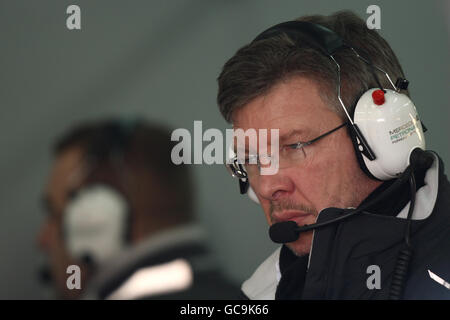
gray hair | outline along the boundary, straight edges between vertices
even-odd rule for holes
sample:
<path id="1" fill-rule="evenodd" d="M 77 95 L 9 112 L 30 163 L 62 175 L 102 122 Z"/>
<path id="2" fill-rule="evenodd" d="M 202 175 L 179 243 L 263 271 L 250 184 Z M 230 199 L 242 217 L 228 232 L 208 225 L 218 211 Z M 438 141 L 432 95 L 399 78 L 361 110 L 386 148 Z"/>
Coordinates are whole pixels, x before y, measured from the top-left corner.
<path id="1" fill-rule="evenodd" d="M 253 99 L 268 92 L 273 86 L 294 76 L 303 76 L 315 81 L 319 87 L 322 100 L 334 111 L 344 119 L 344 113 L 337 99 L 337 68 L 331 59 L 316 49 L 302 42 L 301 37 L 295 41 L 282 33 L 273 37 L 253 42 L 241 48 L 226 62 L 218 79 L 219 88 L 217 100 L 221 114 L 228 122 L 232 122 L 232 115 L 235 110 L 244 106 Z M 334 31 L 348 43 L 356 48 L 359 53 L 367 57 L 376 65 L 387 72 L 394 81 L 399 77 L 404 77 L 402 69 L 398 60 L 388 43 L 374 30 L 368 29 L 364 21 L 353 13 L 349 11 L 340 11 L 329 16 L 315 15 L 302 17 L 296 20 L 310 22 L 322 25 Z M 369 66 L 358 58 L 349 48 L 335 52 L 334 57 L 341 67 L 341 98 L 351 114 L 353 114 L 354 106 L 361 94 L 369 89 L 378 86 Z M 381 84 L 385 88 L 391 88 L 388 80 L 383 73 L 376 71 Z"/>

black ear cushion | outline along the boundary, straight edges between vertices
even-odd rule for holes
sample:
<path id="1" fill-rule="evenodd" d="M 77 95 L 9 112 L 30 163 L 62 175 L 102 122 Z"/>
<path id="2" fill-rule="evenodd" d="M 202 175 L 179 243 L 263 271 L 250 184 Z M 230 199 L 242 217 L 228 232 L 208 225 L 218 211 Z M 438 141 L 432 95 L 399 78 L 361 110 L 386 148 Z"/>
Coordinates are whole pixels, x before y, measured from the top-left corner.
<path id="1" fill-rule="evenodd" d="M 351 124 L 347 124 L 347 128 L 349 135 L 351 138 L 355 153 L 357 159 L 360 167 L 363 172 L 372 179 L 379 181 L 381 181 L 371 174 L 364 162 L 363 157 L 361 152 L 359 151 L 358 146 L 356 135 L 354 131 L 351 127 Z"/>
<path id="2" fill-rule="evenodd" d="M 357 160 L 362 171 L 370 178 L 377 181 L 382 181 L 374 176 L 369 170 L 366 165 L 363 159 L 363 156 L 361 152 L 358 147 L 357 136 L 350 123 L 348 121 L 347 126 L 347 130 L 351 139 L 354 149 Z M 354 114 L 356 107 L 357 102 L 359 101 L 359 97 L 357 98 L 355 102 L 352 109 L 350 116 L 354 119 Z"/>

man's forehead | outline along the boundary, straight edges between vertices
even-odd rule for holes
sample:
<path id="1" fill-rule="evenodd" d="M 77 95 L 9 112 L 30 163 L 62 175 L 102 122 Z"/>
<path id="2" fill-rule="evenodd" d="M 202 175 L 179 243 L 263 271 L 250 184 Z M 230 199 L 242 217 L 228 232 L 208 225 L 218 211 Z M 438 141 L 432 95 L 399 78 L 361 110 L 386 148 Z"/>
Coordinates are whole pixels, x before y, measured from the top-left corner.
<path id="1" fill-rule="evenodd" d="M 287 132 L 302 124 L 306 125 L 312 120 L 311 118 L 315 116 L 309 112 L 305 112 L 298 108 L 281 105 L 280 106 L 271 108 L 267 107 L 257 108 L 243 108 L 237 111 L 236 112 L 236 117 L 234 117 L 233 126 L 234 129 L 243 129 L 244 131 L 248 129 L 253 129 L 257 130 L 261 129 L 265 129 L 269 130 L 274 129 Z"/>
<path id="2" fill-rule="evenodd" d="M 53 163 L 49 177 L 49 179 L 44 192 L 44 197 L 52 199 L 56 197 L 59 197 L 66 193 L 69 189 L 74 188 L 80 183 L 84 170 L 83 159 L 84 153 L 81 148 L 68 148 L 57 155 Z"/>
<path id="3" fill-rule="evenodd" d="M 248 114 L 243 117 L 236 117 L 236 121 L 233 124 L 233 129 L 236 130 L 241 129 L 244 131 L 250 130 L 249 129 L 258 131 L 261 130 L 266 130 L 269 132 L 272 130 L 278 130 L 280 136 L 290 135 L 293 131 L 297 131 L 296 133 L 309 131 L 312 123 L 311 116 L 305 113 L 300 112 L 298 109 L 293 108 L 289 113 L 284 111 L 278 112 L 264 113 L 264 110 L 252 110 L 248 109 Z"/>
<path id="4" fill-rule="evenodd" d="M 81 148 L 77 148 L 69 148 L 61 152 L 55 157 L 51 171 L 51 179 L 62 179 L 66 178 L 67 179 L 70 174 L 80 169 L 83 161 L 84 153 Z"/>
<path id="5" fill-rule="evenodd" d="M 326 107 L 319 93 L 319 88 L 317 82 L 305 77 L 296 76 L 279 82 L 273 86 L 266 92 L 252 99 L 244 105 L 234 110 L 232 117 L 233 123 L 259 121 L 259 117 L 265 120 L 269 119 L 276 121 L 277 117 L 281 117 L 299 113 L 305 115 L 312 114 L 319 108 Z"/>

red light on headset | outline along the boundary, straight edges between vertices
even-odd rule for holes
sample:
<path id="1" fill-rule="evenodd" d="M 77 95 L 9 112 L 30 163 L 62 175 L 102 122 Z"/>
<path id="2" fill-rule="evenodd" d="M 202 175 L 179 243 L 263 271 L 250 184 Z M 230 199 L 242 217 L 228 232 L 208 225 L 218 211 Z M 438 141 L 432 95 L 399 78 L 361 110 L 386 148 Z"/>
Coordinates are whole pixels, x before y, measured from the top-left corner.
<path id="1" fill-rule="evenodd" d="M 384 104 L 385 100 L 384 93 L 384 91 L 379 89 L 374 91 L 373 90 L 372 95 L 373 101 L 376 105 L 380 105 Z"/>

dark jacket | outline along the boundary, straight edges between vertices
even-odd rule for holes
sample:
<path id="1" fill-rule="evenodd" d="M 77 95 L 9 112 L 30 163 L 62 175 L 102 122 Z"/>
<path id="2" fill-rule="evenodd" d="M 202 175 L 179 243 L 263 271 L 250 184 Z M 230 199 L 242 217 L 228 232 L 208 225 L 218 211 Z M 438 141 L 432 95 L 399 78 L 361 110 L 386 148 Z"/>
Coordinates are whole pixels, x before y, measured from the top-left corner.
<path id="1" fill-rule="evenodd" d="M 405 246 L 405 224 L 409 198 L 408 185 L 405 185 L 402 192 L 393 195 L 368 213 L 362 213 L 320 229 L 315 230 L 310 255 L 305 257 L 296 257 L 285 247 L 278 250 L 264 262 L 251 278 L 244 283 L 242 289 L 246 297 L 260 299 L 389 299 L 394 271 L 399 253 Z M 413 251 L 402 297 L 404 299 L 450 299 L 450 290 L 437 282 L 430 277 L 429 270 L 450 283 L 450 185 L 444 173 L 444 165 L 437 155 L 432 167 L 424 173 L 416 195 L 416 203 L 413 215 L 411 242 Z M 326 209 L 320 212 L 317 222 L 323 222 L 337 217 L 342 214 L 341 210 Z M 375 273 L 374 268 L 379 268 L 380 282 L 378 288 L 368 284 Z M 382 212 L 394 212 L 395 214 L 386 214 Z"/>
<path id="2" fill-rule="evenodd" d="M 228 279 L 217 266 L 209 251 L 205 245 L 206 239 L 201 229 L 197 226 L 182 226 L 154 235 L 142 243 L 125 251 L 121 254 L 107 262 L 98 270 L 97 275 L 92 281 L 84 298 L 89 299 L 118 299 L 122 300 L 135 299 L 163 299 L 167 300 L 176 299 L 184 300 L 213 299 L 234 299 L 238 297 L 239 290 L 232 280 Z"/>

